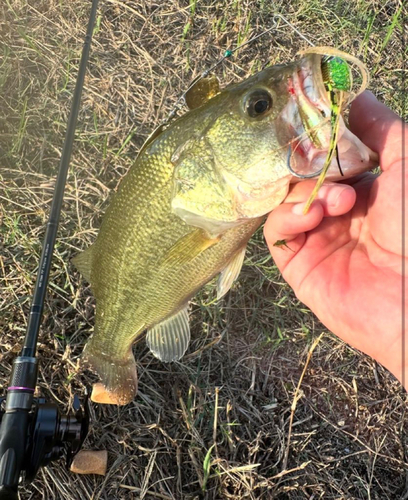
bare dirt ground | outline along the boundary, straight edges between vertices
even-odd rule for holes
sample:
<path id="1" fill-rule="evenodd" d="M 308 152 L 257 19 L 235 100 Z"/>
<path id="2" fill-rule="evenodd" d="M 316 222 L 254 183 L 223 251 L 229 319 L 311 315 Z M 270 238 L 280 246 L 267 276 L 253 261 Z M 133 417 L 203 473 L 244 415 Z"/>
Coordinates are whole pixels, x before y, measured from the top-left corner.
<path id="1" fill-rule="evenodd" d="M 109 450 L 109 468 L 106 477 L 72 475 L 58 462 L 40 472 L 35 482 L 21 489 L 21 499 L 225 499 L 408 499 L 408 484 L 406 395 L 394 377 L 372 360 L 335 338 L 296 298 L 273 264 L 260 231 L 251 241 L 241 278 L 226 298 L 216 304 L 214 285 L 210 283 L 194 300 L 191 315 L 193 342 L 182 363 L 164 365 L 150 355 L 143 341 L 135 346 L 139 375 L 139 392 L 134 402 L 124 407 L 91 405 L 92 427 L 85 447 Z M 274 13 L 281 13 L 317 45 L 329 45 L 354 54 L 366 63 L 372 75 L 371 90 L 398 113 L 404 113 L 401 87 L 403 11 L 401 1 L 324 1 L 185 0 L 181 1 L 101 0 L 56 248 L 39 349 L 41 363 L 39 393 L 56 400 L 66 411 L 75 393 L 81 394 L 96 378 L 78 370 L 78 358 L 93 327 L 94 301 L 89 288 L 70 263 L 70 258 L 93 242 L 110 194 L 127 171 L 148 134 L 165 117 L 190 81 L 231 49 L 272 26 Z M 22 345 L 28 310 L 81 51 L 90 5 L 86 0 L 6 0 L 0 3 L 0 218 L 0 384 L 6 388 L 12 361 Z M 280 21 L 274 31 L 244 48 L 215 70 L 223 85 L 237 81 L 271 63 L 291 61 L 306 43 Z M 324 333 L 311 358 L 301 385 L 292 427 L 289 420 L 295 391 L 313 340 Z"/>

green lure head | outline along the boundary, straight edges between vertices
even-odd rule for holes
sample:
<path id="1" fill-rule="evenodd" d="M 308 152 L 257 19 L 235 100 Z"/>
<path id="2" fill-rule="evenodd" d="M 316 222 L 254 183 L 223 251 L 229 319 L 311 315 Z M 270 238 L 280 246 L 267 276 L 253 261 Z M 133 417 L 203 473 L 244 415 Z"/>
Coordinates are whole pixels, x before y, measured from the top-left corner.
<path id="1" fill-rule="evenodd" d="M 322 58 L 321 68 L 324 84 L 327 90 L 335 90 L 350 91 L 352 86 L 351 79 L 351 75 L 349 66 L 345 60 L 336 56 L 326 56 Z"/>

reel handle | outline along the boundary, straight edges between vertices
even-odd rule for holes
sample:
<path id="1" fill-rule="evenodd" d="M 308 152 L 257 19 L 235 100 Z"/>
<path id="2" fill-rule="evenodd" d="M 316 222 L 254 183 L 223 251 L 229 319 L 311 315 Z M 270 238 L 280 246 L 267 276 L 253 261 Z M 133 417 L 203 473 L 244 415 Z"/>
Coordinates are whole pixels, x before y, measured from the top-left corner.
<path id="1" fill-rule="evenodd" d="M 20 472 L 23 468 L 24 459 L 26 450 L 25 449 L 28 426 L 28 412 L 24 410 L 18 410 L 11 412 L 6 412 L 1 419 L 0 438 L 0 500 L 18 500 L 17 490 L 19 481 Z"/>
<path id="2" fill-rule="evenodd" d="M 25 460 L 28 442 L 27 439 L 29 427 L 30 413 L 32 407 L 34 390 L 37 380 L 38 362 L 36 358 L 25 356 L 20 356 L 14 359 L 10 385 L 7 392 L 5 411 L 0 413 L 0 489 L 1 495 L 11 495 L 13 490 L 17 494 L 20 473 L 25 467 Z M 3 496 L 0 496 L 0 500 L 3 500 Z"/>

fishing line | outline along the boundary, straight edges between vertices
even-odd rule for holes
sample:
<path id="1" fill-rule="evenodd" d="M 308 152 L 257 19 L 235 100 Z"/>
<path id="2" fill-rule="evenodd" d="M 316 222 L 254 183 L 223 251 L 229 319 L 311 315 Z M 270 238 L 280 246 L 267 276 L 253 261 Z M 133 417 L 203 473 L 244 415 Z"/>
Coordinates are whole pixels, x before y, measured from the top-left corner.
<path id="1" fill-rule="evenodd" d="M 312 47 L 316 46 L 281 14 L 275 14 L 272 20 L 273 26 L 267 29 L 250 39 L 242 43 L 233 49 L 227 49 L 221 58 L 209 68 L 195 78 L 193 80 L 188 87 L 177 100 L 173 108 L 167 117 L 159 126 L 156 130 L 166 125 L 174 118 L 185 103 L 185 96 L 194 86 L 197 82 L 206 77 L 215 69 L 226 60 L 232 57 L 232 55 L 243 47 L 252 43 L 256 40 L 262 37 L 268 33 L 278 28 L 277 19 L 281 19 L 289 26 L 303 39 Z"/>

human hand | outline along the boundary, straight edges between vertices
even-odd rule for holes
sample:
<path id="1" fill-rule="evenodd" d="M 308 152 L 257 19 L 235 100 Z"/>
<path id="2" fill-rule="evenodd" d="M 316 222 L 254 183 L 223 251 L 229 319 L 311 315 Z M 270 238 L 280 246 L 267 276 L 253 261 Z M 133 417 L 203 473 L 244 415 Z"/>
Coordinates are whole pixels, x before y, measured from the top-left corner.
<path id="1" fill-rule="evenodd" d="M 408 348 L 403 341 L 403 315 L 407 308 L 407 300 L 403 303 L 403 288 L 408 283 L 403 274 L 403 267 L 408 261 L 403 254 L 403 248 L 408 248 L 408 233 L 403 232 L 403 216 L 404 180 L 408 187 L 408 174 L 403 171 L 402 149 L 403 135 L 408 146 L 408 128 L 399 117 L 378 101 L 372 93 L 366 91 L 353 102 L 350 112 L 350 128 L 364 143 L 379 154 L 382 173 L 378 176 L 368 173 L 349 180 L 345 184 L 325 183 L 307 214 L 302 214 L 303 207 L 316 182 L 309 180 L 295 184 L 284 202 L 270 214 L 265 225 L 264 234 L 273 259 L 298 298 L 312 310 L 327 328 L 354 347 L 371 356 L 387 368 L 402 382 L 408 384 Z M 273 245 L 280 240 L 285 240 L 289 248 Z"/>

